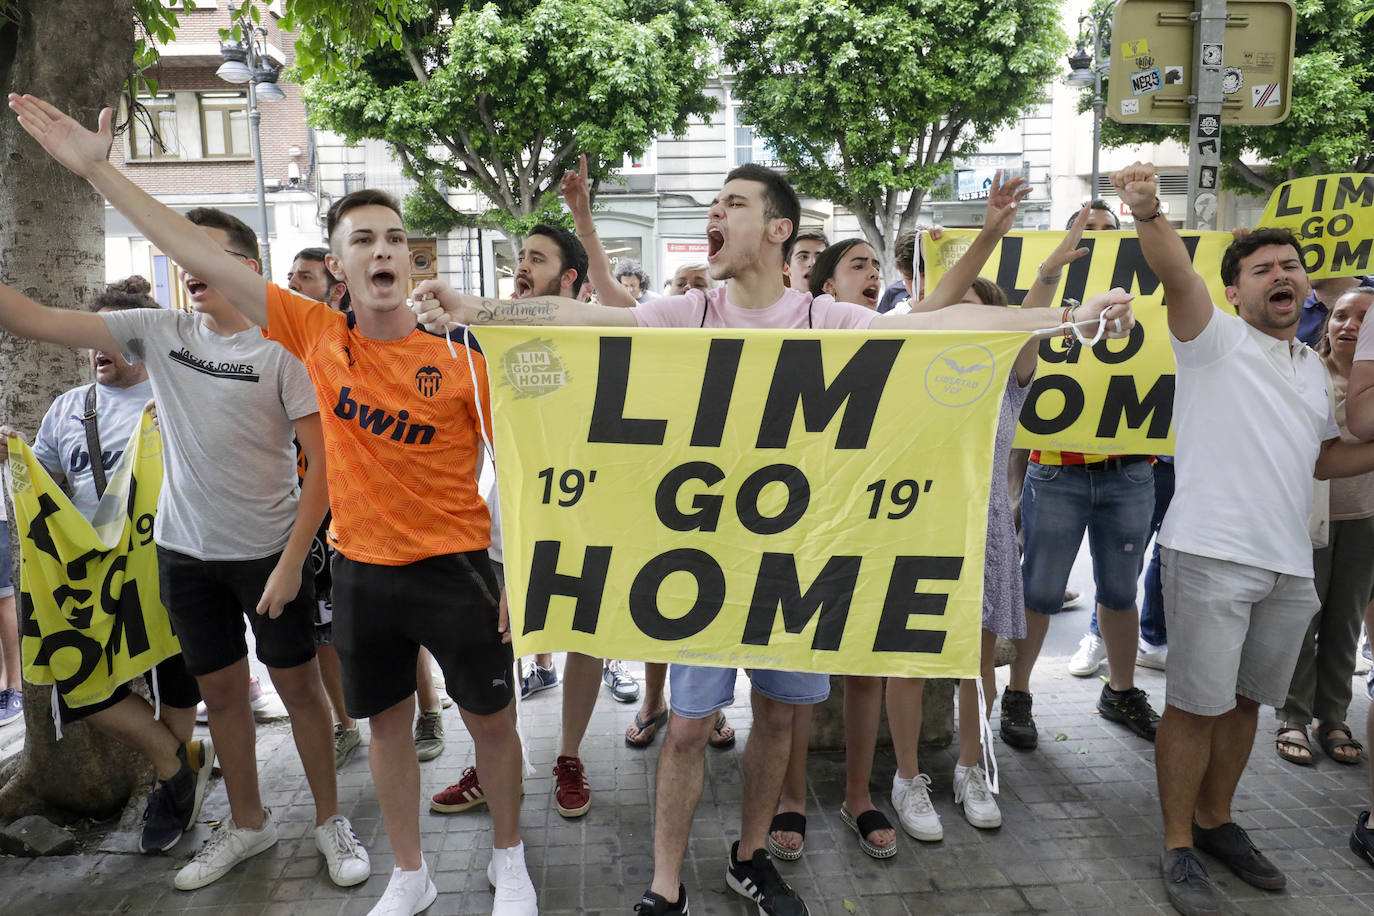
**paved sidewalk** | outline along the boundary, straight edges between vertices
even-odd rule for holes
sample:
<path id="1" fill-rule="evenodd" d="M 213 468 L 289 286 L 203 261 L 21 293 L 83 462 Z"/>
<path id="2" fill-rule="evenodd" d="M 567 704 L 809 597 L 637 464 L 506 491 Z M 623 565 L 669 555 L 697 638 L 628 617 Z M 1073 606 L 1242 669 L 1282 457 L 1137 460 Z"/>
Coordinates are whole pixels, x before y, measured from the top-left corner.
<path id="1" fill-rule="evenodd" d="M 813 914 L 1056 913 L 1170 913 L 1158 871 L 1160 833 L 1151 745 L 1100 719 L 1093 710 L 1101 681 L 1068 677 L 1062 657 L 1045 657 L 1033 683 L 1041 743 L 1035 752 L 1015 752 L 997 741 L 1005 826 L 993 832 L 970 828 L 952 802 L 953 752 L 932 753 L 924 762 L 946 830 L 943 843 L 922 845 L 901 834 L 899 854 L 884 862 L 868 859 L 837 815 L 843 792 L 843 760 L 837 756 L 814 758 L 810 768 L 810 826 L 802 861 L 781 864 L 781 872 L 808 900 Z M 364 753 L 356 754 L 340 775 L 341 803 L 373 857 L 373 878 L 346 892 L 330 884 L 312 840 L 313 808 L 285 725 L 259 725 L 258 752 L 266 801 L 279 817 L 281 843 L 210 887 L 187 894 L 172 889 L 171 878 L 209 832 L 208 822 L 228 815 L 223 785 L 215 782 L 196 831 L 166 856 L 139 856 L 134 833 L 113 831 L 69 857 L 34 860 L 0 857 L 0 910 L 12 914 L 212 913 L 255 914 L 363 914 L 380 896 L 392 866 Z M 527 779 L 521 824 L 543 913 L 629 913 L 651 874 L 651 800 L 657 749 L 629 749 L 621 738 L 636 708 L 617 704 L 603 691 L 583 750 L 594 799 L 588 815 L 572 822 L 557 815 L 551 796 L 561 692 L 561 687 L 537 695 L 525 705 L 525 732 L 538 773 Z M 1238 818 L 1289 876 L 1289 890 L 1278 895 L 1255 890 L 1208 862 L 1236 913 L 1320 914 L 1374 912 L 1374 871 L 1349 852 L 1346 843 L 1357 810 L 1368 805 L 1367 768 L 1340 766 L 1320 755 L 1315 768 L 1296 768 L 1277 759 L 1272 749 L 1271 711 L 1265 710 L 1256 749 L 1236 803 Z M 684 875 L 694 914 L 743 914 L 756 912 L 723 884 L 729 844 L 737 837 L 741 750 L 750 730 L 747 711 L 738 705 L 729 711 L 741 737 L 735 749 L 709 753 L 705 791 L 695 821 Z M 431 914 L 489 913 L 491 900 L 485 877 L 491 835 L 484 809 L 457 816 L 421 815 L 424 845 L 440 894 Z M 474 756 L 455 709 L 445 711 L 449 745 L 440 759 L 422 766 L 424 789 L 429 794 L 456 780 Z M 873 782 L 876 803 L 895 821 L 886 797 L 895 764 L 889 751 L 878 756 Z M 1078 611 L 1055 623 L 1057 643 L 1075 642 L 1087 615 Z M 1138 669 L 1140 685 L 1162 704 L 1163 675 Z M 1360 732 L 1369 703 L 1358 690 L 1350 718 Z"/>

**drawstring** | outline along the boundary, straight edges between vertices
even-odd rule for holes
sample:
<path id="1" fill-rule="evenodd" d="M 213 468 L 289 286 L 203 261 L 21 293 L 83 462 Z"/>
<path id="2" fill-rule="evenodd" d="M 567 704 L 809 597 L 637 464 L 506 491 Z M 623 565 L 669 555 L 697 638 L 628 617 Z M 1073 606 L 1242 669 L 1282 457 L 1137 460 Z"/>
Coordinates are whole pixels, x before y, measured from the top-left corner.
<path id="1" fill-rule="evenodd" d="M 151 671 L 151 679 L 152 691 L 154 702 L 154 718 L 161 720 L 161 710 L 160 687 L 159 675 L 156 666 Z"/>
<path id="2" fill-rule="evenodd" d="M 54 685 L 50 693 L 51 705 L 51 714 L 53 719 L 55 731 L 55 738 L 60 741 L 63 736 L 61 722 L 58 687 Z"/>

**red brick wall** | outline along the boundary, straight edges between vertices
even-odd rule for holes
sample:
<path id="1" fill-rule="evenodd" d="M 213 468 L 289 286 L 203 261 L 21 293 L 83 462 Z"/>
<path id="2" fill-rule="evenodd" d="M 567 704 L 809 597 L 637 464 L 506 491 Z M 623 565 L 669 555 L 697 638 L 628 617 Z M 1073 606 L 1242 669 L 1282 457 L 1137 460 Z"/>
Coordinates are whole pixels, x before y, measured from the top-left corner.
<path id="1" fill-rule="evenodd" d="M 153 195 L 256 192 L 256 174 L 252 158 L 239 160 L 126 160 L 127 136 L 116 137 L 110 160 L 138 185 Z M 287 96 L 283 101 L 259 104 L 264 179 L 270 190 L 276 179 L 287 179 L 289 163 L 297 162 L 304 177 L 309 168 L 306 117 L 299 87 L 282 77 L 278 84 Z M 151 75 L 158 81 L 160 93 L 182 90 L 226 91 L 246 90 L 246 86 L 227 83 L 214 75 L 220 61 L 194 65 L 170 55 Z M 230 23 L 227 8 L 222 1 L 217 9 L 183 13 L 177 33 L 179 42 L 218 42 L 218 30 Z M 293 61 L 294 34 L 277 29 L 276 17 L 264 12 L 263 20 L 268 29 L 268 42 L 285 52 L 288 67 Z M 294 160 L 288 153 L 292 146 L 300 147 L 301 156 Z"/>

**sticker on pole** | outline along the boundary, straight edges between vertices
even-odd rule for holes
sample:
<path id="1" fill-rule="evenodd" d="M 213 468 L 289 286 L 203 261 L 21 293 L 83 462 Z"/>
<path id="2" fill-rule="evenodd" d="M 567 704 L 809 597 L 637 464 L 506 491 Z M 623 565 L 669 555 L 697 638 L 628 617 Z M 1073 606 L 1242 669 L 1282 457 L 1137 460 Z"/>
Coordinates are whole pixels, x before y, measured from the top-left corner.
<path id="1" fill-rule="evenodd" d="M 1134 41 L 1124 41 L 1122 44 L 1122 56 L 1128 58 L 1132 58 L 1144 55 L 1149 53 L 1147 40 L 1141 39 Z"/>
<path id="2" fill-rule="evenodd" d="M 1161 89 L 1163 85 L 1163 80 L 1160 68 L 1156 67 L 1130 75 L 1132 95 L 1137 96 L 1155 92 Z"/>
<path id="3" fill-rule="evenodd" d="M 1134 115 L 1139 113 L 1140 109 L 1140 104 L 1139 100 L 1135 98 L 1121 100 L 1121 109 L 1122 115 Z"/>
<path id="4" fill-rule="evenodd" d="M 1278 107 L 1281 102 L 1281 91 L 1279 83 L 1272 83 L 1265 85 L 1251 86 L 1252 102 L 1254 108 Z"/>
<path id="5" fill-rule="evenodd" d="M 1214 136 L 1218 133 L 1220 125 L 1219 119 L 1216 116 L 1208 115 L 1198 117 L 1198 133 L 1205 136 Z"/>

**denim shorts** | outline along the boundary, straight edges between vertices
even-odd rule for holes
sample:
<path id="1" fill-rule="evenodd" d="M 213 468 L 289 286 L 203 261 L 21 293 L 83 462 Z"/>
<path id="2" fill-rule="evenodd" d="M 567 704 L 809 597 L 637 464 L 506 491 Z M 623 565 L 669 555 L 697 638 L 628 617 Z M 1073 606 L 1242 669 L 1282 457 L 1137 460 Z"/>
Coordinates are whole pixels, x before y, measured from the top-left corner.
<path id="1" fill-rule="evenodd" d="M 698 719 L 714 715 L 721 709 L 733 703 L 737 669 L 676 664 L 670 664 L 670 704 L 673 712 L 680 717 Z M 830 678 L 828 674 L 777 671 L 768 669 L 747 669 L 754 691 L 775 700 L 792 705 L 808 705 L 824 701 L 829 696 Z"/>
<path id="2" fill-rule="evenodd" d="M 1166 681 L 1166 704 L 1202 716 L 1219 716 L 1234 708 L 1237 694 L 1265 706 L 1284 706 L 1305 634 L 1320 605 L 1312 579 L 1274 572 L 1256 567 L 1164 548 L 1160 553 L 1165 615 L 1169 634 L 1169 669 Z"/>
<path id="3" fill-rule="evenodd" d="M 1029 464 L 1021 504 L 1024 544 L 1022 571 L 1026 608 L 1041 614 L 1055 614 L 1062 608 L 1065 588 L 1086 529 L 1092 558 L 1097 604 L 1112 610 L 1128 611 L 1136 606 L 1137 585 L 1147 553 L 1154 502 L 1153 470 L 1147 460 L 1142 459 L 1107 468 Z"/>

